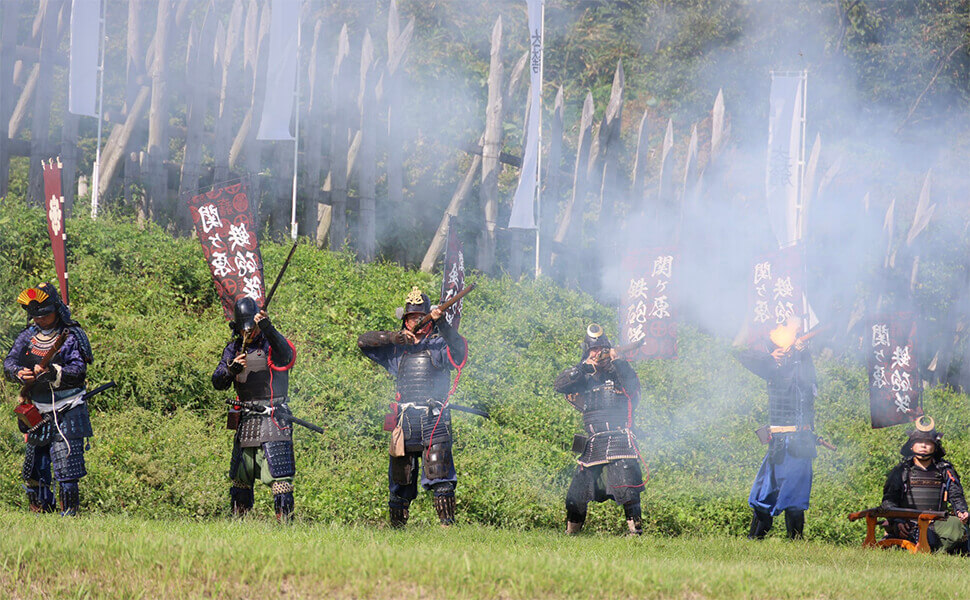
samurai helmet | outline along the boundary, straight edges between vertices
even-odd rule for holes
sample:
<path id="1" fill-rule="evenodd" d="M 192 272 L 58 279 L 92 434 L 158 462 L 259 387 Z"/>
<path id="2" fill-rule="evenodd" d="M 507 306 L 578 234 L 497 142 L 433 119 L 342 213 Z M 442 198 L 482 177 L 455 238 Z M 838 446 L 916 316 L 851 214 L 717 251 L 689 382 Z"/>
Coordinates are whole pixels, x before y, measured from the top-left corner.
<path id="1" fill-rule="evenodd" d="M 586 360 L 593 349 L 603 348 L 608 349 L 612 348 L 612 344 L 606 335 L 604 330 L 600 324 L 592 323 L 587 327 L 585 339 L 582 344 L 582 360 Z"/>
<path id="2" fill-rule="evenodd" d="M 58 308 L 59 303 L 57 293 L 51 284 L 45 283 L 32 288 L 25 289 L 19 295 L 17 300 L 27 313 L 28 317 L 32 318 L 44 316 L 55 312 Z"/>
<path id="3" fill-rule="evenodd" d="M 236 334 L 240 335 L 255 328 L 255 317 L 259 312 L 259 308 L 254 300 L 248 296 L 244 296 L 236 300 L 233 309 L 233 320 L 230 324 L 230 326 Z"/>
<path id="4" fill-rule="evenodd" d="M 418 286 L 413 286 L 410 292 L 406 298 L 404 307 L 399 307 L 396 311 L 398 318 L 402 320 L 413 314 L 425 315 L 431 313 L 431 304 L 430 299 L 427 294 L 423 293 Z"/>
<path id="5" fill-rule="evenodd" d="M 936 446 L 932 457 L 936 460 L 942 459 L 946 453 L 941 443 L 942 434 L 935 430 L 935 423 L 932 417 L 924 415 L 915 420 L 915 429 L 911 430 L 907 432 L 908 438 L 901 448 L 900 453 L 906 458 L 916 456 L 922 459 L 929 458 L 925 456 L 916 455 L 913 449 L 913 445 L 917 442 L 931 442 Z"/>

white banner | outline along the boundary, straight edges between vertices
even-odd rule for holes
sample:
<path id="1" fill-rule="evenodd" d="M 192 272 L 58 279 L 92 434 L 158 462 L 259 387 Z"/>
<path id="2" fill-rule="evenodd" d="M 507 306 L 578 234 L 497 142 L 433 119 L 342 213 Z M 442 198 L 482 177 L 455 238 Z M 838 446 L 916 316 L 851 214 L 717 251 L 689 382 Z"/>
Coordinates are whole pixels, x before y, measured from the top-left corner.
<path id="1" fill-rule="evenodd" d="M 530 76 L 530 103 L 525 140 L 525 144 L 519 182 L 513 198 L 512 211 L 508 227 L 522 229 L 536 229 L 534 214 L 534 200 L 537 187 L 541 115 L 542 63 L 542 37 L 543 33 L 542 12 L 544 0 L 527 0 L 531 55 L 529 60 Z"/>
<path id="2" fill-rule="evenodd" d="M 800 201 L 802 149 L 805 79 L 804 73 L 778 74 L 772 73 L 769 112 L 769 129 L 766 176 L 766 189 L 768 213 L 772 228 L 780 246 L 785 247 L 799 240 L 802 236 L 803 218 Z"/>
<path id="3" fill-rule="evenodd" d="M 290 131 L 290 123 L 293 111 L 297 70 L 297 46 L 300 5 L 299 0 L 272 0 L 269 40 L 269 52 L 265 94 L 259 129 L 257 135 L 257 140 L 294 140 L 294 136 Z"/>
<path id="4" fill-rule="evenodd" d="M 70 113 L 96 117 L 97 79 L 99 51 L 100 17 L 100 0 L 73 0 L 71 13 L 70 30 L 69 108 Z"/>

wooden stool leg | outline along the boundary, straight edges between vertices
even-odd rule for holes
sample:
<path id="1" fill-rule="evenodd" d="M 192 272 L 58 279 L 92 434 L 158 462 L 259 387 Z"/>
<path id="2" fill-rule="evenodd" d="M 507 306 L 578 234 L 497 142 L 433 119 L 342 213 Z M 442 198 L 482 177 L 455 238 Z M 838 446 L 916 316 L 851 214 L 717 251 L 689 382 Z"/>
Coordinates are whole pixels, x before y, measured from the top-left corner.
<path id="1" fill-rule="evenodd" d="M 862 545 L 864 547 L 873 547 L 877 545 L 875 537 L 875 531 L 877 520 L 875 516 L 871 515 L 866 515 L 866 520 L 867 530 L 865 538 Z"/>
<path id="2" fill-rule="evenodd" d="M 931 549 L 928 540 L 927 531 L 930 523 L 930 519 L 922 515 L 918 518 L 919 538 L 916 548 L 916 552 L 921 553 L 930 553 Z"/>

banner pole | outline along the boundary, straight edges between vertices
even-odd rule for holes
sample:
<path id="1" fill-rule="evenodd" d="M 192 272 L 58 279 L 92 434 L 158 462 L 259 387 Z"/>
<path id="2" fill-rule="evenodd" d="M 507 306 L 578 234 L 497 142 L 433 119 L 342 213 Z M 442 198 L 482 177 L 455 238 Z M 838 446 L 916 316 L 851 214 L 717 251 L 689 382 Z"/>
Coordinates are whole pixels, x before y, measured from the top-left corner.
<path id="1" fill-rule="evenodd" d="M 92 176 L 92 198 L 91 215 L 92 219 L 96 219 L 98 215 L 99 201 L 100 169 L 101 146 L 102 140 L 103 106 L 103 95 L 104 73 L 106 28 L 105 24 L 106 16 L 106 0 L 101 0 L 100 7 L 99 30 L 100 35 L 99 44 L 99 50 L 100 58 L 98 71 L 99 75 L 98 120 L 96 154 Z"/>
<path id="2" fill-rule="evenodd" d="M 296 241 L 298 234 L 298 227 L 296 214 L 297 208 L 297 188 L 298 166 L 299 131 L 300 121 L 300 52 L 302 21 L 302 10 L 298 18 L 297 41 L 296 57 L 297 71 L 294 106 L 295 110 L 295 124 L 294 147 L 293 155 L 294 161 L 292 185 L 291 210 L 291 236 L 292 240 Z"/>
<path id="3" fill-rule="evenodd" d="M 541 235 L 541 220 L 542 216 L 541 201 L 541 157 L 542 135 L 542 94 L 544 58 L 544 21 L 545 1 L 542 0 L 540 15 L 540 50 L 539 71 L 539 88 L 538 92 L 539 106 L 538 110 L 539 120 L 537 140 L 536 183 L 534 194 L 536 199 L 536 231 L 535 254 L 535 280 L 541 275 L 540 251 Z"/>

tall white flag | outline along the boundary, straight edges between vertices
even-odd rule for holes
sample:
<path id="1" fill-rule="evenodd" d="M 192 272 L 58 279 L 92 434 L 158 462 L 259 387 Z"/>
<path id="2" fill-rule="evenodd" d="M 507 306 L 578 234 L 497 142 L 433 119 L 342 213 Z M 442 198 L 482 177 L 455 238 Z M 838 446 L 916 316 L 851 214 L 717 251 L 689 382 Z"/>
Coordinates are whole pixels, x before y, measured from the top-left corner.
<path id="1" fill-rule="evenodd" d="M 526 140 L 518 185 L 513 198 L 512 210 L 508 228 L 536 229 L 534 214 L 534 201 L 537 185 L 541 113 L 541 109 L 543 33 L 542 12 L 544 0 L 527 0 L 531 51 L 530 62 L 530 106 L 526 134 Z"/>
<path id="2" fill-rule="evenodd" d="M 805 73 L 772 73 L 769 108 L 769 129 L 766 178 L 767 207 L 771 225 L 780 246 L 784 247 L 800 240 L 803 215 L 800 200 L 802 155 L 803 151 L 802 132 L 804 109 Z"/>
<path id="3" fill-rule="evenodd" d="M 96 106 L 100 24 L 100 0 L 73 0 L 71 12 L 70 28 L 69 108 L 70 113 L 97 117 Z"/>
<path id="4" fill-rule="evenodd" d="M 290 121 L 293 113 L 297 68 L 297 46 L 300 4 L 299 0 L 272 0 L 269 39 L 269 51 L 265 95 L 260 124 L 257 134 L 257 140 L 294 140 L 294 135 L 290 133 Z"/>

